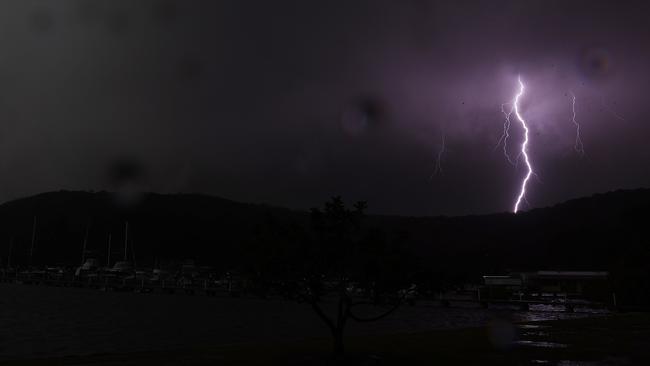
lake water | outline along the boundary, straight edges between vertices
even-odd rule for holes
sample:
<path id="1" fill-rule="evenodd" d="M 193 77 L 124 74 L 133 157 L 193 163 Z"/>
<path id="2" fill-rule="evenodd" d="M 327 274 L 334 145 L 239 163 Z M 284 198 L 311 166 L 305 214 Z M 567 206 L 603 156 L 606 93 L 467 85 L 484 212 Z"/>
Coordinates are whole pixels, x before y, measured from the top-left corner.
<path id="1" fill-rule="evenodd" d="M 308 305 L 282 300 L 175 295 L 104 292 L 98 290 L 5 284 L 0 284 L 0 361 L 8 359 L 154 350 L 195 346 L 271 340 L 289 340 L 322 337 L 329 337 L 329 331 Z M 542 308 L 524 312 L 507 309 L 484 309 L 476 307 L 454 308 L 443 308 L 434 303 L 421 302 L 415 306 L 405 306 L 381 321 L 360 324 L 352 321 L 346 331 L 346 335 L 354 335 L 417 332 L 436 329 L 481 326 L 498 319 L 514 322 L 575 318 L 593 315 L 588 312 L 564 313 L 560 309 Z"/>

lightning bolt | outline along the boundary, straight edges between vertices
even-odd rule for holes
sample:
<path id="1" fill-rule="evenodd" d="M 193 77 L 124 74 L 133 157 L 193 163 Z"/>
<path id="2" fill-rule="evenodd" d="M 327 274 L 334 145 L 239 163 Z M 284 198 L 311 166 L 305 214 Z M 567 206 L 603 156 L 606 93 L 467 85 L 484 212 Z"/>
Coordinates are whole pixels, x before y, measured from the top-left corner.
<path id="1" fill-rule="evenodd" d="M 604 97 L 605 96 L 601 95 L 600 102 L 604 109 L 618 119 L 624 122 L 627 122 L 627 120 L 619 114 L 613 109 L 607 105 L 604 99 Z"/>
<path id="2" fill-rule="evenodd" d="M 576 130 L 576 136 L 574 145 L 574 149 L 581 157 L 585 155 L 584 146 L 581 138 L 580 131 L 580 125 L 576 119 L 576 109 L 575 111 L 576 98 L 575 94 L 571 91 L 568 92 L 571 94 L 572 100 L 572 121 L 575 126 Z"/>
<path id="3" fill-rule="evenodd" d="M 513 101 L 513 107 L 515 115 L 525 131 L 524 136 L 524 140 L 521 146 L 521 155 L 523 156 L 527 169 L 527 173 L 522 182 L 520 192 L 514 205 L 513 212 L 516 214 L 519 210 L 520 203 L 525 199 L 527 184 L 533 172 L 532 165 L 531 165 L 527 151 L 529 140 L 529 130 L 526 122 L 521 115 L 519 111 L 519 101 L 525 91 L 525 87 L 519 75 L 518 81 L 520 88 Z"/>
<path id="4" fill-rule="evenodd" d="M 509 136 L 510 138 L 509 131 L 511 123 L 510 119 L 514 109 L 514 105 L 511 103 L 503 103 L 501 106 L 501 110 L 505 117 L 503 128 L 503 132 L 496 146 L 495 147 L 495 151 L 503 143 L 503 153 L 506 158 L 510 164 L 515 165 L 515 162 L 511 158 L 507 150 L 507 143 Z M 505 107 L 510 104 L 510 110 L 506 112 Z"/>
<path id="5" fill-rule="evenodd" d="M 433 173 L 431 175 L 429 180 L 433 179 L 433 176 L 439 174 L 443 174 L 442 162 L 444 155 L 446 151 L 446 134 L 443 129 L 443 132 L 441 136 L 441 141 L 439 149 L 436 156 L 436 162 Z"/>

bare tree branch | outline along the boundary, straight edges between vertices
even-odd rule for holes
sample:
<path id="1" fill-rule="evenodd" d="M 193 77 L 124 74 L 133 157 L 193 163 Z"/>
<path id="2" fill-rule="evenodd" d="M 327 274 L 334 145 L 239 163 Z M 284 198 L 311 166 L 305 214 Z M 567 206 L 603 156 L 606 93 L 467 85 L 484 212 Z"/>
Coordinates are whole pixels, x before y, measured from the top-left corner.
<path id="1" fill-rule="evenodd" d="M 320 306 L 316 301 L 312 299 L 309 302 L 313 309 L 318 315 L 328 326 L 333 332 L 337 329 L 333 322 L 324 312 Z"/>

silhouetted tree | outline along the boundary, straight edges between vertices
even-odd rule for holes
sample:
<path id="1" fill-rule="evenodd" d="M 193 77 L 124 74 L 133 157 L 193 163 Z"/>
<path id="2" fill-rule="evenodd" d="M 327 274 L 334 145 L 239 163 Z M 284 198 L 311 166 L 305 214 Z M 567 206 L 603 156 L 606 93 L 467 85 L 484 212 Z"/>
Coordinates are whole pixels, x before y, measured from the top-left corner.
<path id="1" fill-rule="evenodd" d="M 343 332 L 349 319 L 360 322 L 367 322 L 382 319 L 397 309 L 403 300 L 410 270 L 408 256 L 401 248 L 403 237 L 396 240 L 389 240 L 381 230 L 361 230 L 367 204 L 363 202 L 358 202 L 348 209 L 340 197 L 334 197 L 321 208 L 311 209 L 311 239 L 303 249 L 302 256 L 302 268 L 303 280 L 298 289 L 301 291 L 299 298 L 307 302 L 330 329 L 333 337 L 334 354 L 341 355 L 344 351 Z"/>

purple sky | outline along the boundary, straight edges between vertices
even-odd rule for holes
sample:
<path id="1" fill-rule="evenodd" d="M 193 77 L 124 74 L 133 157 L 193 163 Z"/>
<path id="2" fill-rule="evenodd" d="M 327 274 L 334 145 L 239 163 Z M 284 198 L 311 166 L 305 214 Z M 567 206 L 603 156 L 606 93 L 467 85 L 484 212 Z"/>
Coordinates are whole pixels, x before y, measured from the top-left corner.
<path id="1" fill-rule="evenodd" d="M 0 3 L 0 171 L 0 200 L 57 189 L 114 189 L 107 172 L 116 159 L 131 158 L 144 167 L 139 183 L 141 189 L 163 192 L 203 192 L 237 200 L 301 208 L 316 206 L 334 194 L 349 200 L 368 200 L 371 212 L 412 215 L 454 215 L 509 211 L 524 173 L 523 166 L 512 167 L 495 147 L 502 131 L 501 103 L 510 101 L 517 90 L 516 77 L 520 74 L 528 88 L 520 107 L 531 128 L 530 154 L 537 176 L 529 185 L 528 202 L 533 208 L 612 189 L 650 187 L 650 159 L 647 91 L 650 85 L 650 25 L 648 4 L 619 1 L 494 1 L 484 2 L 399 0 L 335 1 L 44 1 L 10 0 Z M 581 158 L 573 149 L 575 130 L 571 120 L 571 91 L 575 94 L 577 119 L 581 124 L 586 155 Z M 447 134 L 442 174 L 432 175 L 442 131 Z M 513 123 L 511 146 L 513 154 L 522 137 L 521 129 Z"/>

